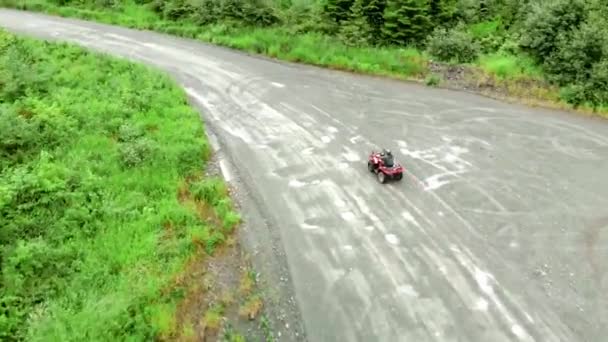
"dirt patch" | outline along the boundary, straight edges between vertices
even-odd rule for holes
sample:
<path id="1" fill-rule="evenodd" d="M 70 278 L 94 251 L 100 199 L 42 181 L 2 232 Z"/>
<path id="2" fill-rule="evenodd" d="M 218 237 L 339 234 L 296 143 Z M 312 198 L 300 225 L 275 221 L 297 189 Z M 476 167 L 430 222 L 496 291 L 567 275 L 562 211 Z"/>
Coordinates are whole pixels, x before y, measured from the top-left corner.
<path id="1" fill-rule="evenodd" d="M 443 83 L 451 88 L 456 88 L 466 90 L 469 86 L 470 81 L 468 80 L 467 75 L 472 74 L 473 72 L 472 68 L 460 65 L 452 65 L 444 63 L 440 63 L 432 61 L 428 63 L 429 72 L 432 74 L 438 75 L 441 79 Z"/>
<path id="2" fill-rule="evenodd" d="M 208 256 L 202 251 L 189 262 L 183 276 L 176 285 L 181 285 L 183 289 L 183 297 L 178 306 L 176 313 L 177 335 L 169 340 L 188 341 L 202 341 L 206 342 L 225 341 L 265 340 L 265 333 L 260 322 L 263 307 L 263 303 L 257 292 L 255 277 L 251 279 L 252 272 L 248 261 L 237 242 L 233 238 L 229 238 L 226 243 L 217 249 L 213 256 Z M 256 297 L 259 301 L 254 310 L 250 310 L 250 303 Z M 247 284 L 247 291 L 243 291 L 242 283 L 244 278 L 252 280 Z"/>
<path id="3" fill-rule="evenodd" d="M 266 340 L 267 335 L 262 323 L 263 305 L 262 297 L 258 293 L 256 274 L 252 270 L 247 258 L 233 236 L 229 236 L 224 244 L 218 247 L 210 257 L 202 245 L 186 264 L 183 271 L 177 276 L 166 290 L 180 297 L 176 310 L 174 334 L 161 339 L 167 341 L 202 341 L 206 342 L 225 341 L 259 341 Z"/>

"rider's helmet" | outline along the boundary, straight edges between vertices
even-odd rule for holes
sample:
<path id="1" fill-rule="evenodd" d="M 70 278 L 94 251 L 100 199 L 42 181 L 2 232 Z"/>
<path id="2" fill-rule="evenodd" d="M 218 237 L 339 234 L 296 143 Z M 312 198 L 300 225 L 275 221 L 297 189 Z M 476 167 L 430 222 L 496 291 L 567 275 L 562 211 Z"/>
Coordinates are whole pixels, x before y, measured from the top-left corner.
<path id="1" fill-rule="evenodd" d="M 383 154 L 384 154 L 388 156 L 392 155 L 391 150 L 389 149 L 383 149 Z"/>

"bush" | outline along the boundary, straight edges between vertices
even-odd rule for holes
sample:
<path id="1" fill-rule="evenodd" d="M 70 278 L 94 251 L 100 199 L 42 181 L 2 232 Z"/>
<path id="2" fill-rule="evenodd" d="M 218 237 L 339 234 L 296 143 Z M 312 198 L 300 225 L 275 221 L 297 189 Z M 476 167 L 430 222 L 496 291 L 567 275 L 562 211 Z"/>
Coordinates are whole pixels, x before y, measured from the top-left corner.
<path id="1" fill-rule="evenodd" d="M 608 40 L 605 27 L 601 27 L 595 23 L 589 23 L 585 22 L 579 27 L 573 30 L 570 34 L 559 37 L 556 42 L 556 50 L 544 60 L 544 66 L 550 77 L 550 79 L 562 85 L 578 82 L 585 82 L 591 77 L 592 67 L 603 58 L 608 49 L 606 47 Z"/>
<path id="2" fill-rule="evenodd" d="M 120 156 L 122 164 L 127 168 L 135 167 L 142 164 L 152 153 L 154 149 L 154 146 L 151 140 L 146 138 L 141 138 L 121 144 L 119 147 Z"/>
<path id="3" fill-rule="evenodd" d="M 580 84 L 572 84 L 561 88 L 559 96 L 560 96 L 560 99 L 567 103 L 571 104 L 577 107 L 584 103 L 587 97 L 586 90 L 584 86 Z"/>
<path id="4" fill-rule="evenodd" d="M 427 47 L 429 54 L 437 58 L 442 61 L 449 62 L 467 63 L 476 59 L 480 52 L 480 47 L 478 43 L 474 41 L 471 35 L 465 31 L 463 25 L 459 25 L 447 31 L 445 28 L 436 28 L 428 40 Z"/>
<path id="5" fill-rule="evenodd" d="M 441 77 L 439 75 L 435 74 L 430 74 L 425 80 L 426 85 L 431 86 L 437 86 L 439 85 L 441 81 Z"/>
<path id="6" fill-rule="evenodd" d="M 202 0 L 193 5 L 193 10 L 192 17 L 195 22 L 201 25 L 207 25 L 217 23 L 221 18 L 221 12 L 217 0 Z"/>
<path id="7" fill-rule="evenodd" d="M 227 189 L 225 184 L 218 178 L 212 178 L 208 179 L 202 180 L 192 184 L 190 189 L 195 199 L 201 201 L 208 203 L 213 206 L 216 206 L 219 202 L 227 193 Z"/>
<path id="8" fill-rule="evenodd" d="M 597 107 L 608 104 L 608 56 L 605 56 L 603 60 L 595 64 L 593 67 L 589 81 L 587 83 L 587 88 L 590 94 L 590 98 L 588 100 Z"/>
<path id="9" fill-rule="evenodd" d="M 538 3 L 532 7 L 522 26 L 520 46 L 523 50 L 531 55 L 537 62 L 541 63 L 548 58 L 558 50 L 560 41 L 571 41 L 572 33 L 585 19 L 585 8 L 583 0 L 556 0 L 550 2 Z"/>
<path id="10" fill-rule="evenodd" d="M 131 142 L 143 136 L 144 134 L 143 130 L 139 127 L 131 123 L 124 123 L 119 127 L 117 132 L 118 136 L 117 138 L 119 142 Z"/>
<path id="11" fill-rule="evenodd" d="M 600 62 L 605 59 L 608 53 L 608 27 L 606 19 L 599 14 L 600 10 L 581 0 L 556 0 L 542 6 L 537 5 L 525 20 L 521 34 L 520 47 L 538 61 L 543 67 L 549 80 L 563 87 L 560 96 L 564 100 L 575 105 L 580 105 L 584 103 L 596 106 L 601 105 L 605 97 L 603 88 L 596 86 L 603 84 L 602 77 L 604 73 L 599 69 L 604 64 Z"/>
<path id="12" fill-rule="evenodd" d="M 194 11 L 194 9 L 188 0 L 172 0 L 171 1 L 167 1 L 163 4 L 162 9 L 162 13 L 164 17 L 170 20 L 176 20 L 190 16 Z M 156 7 L 161 7 L 160 5 Z"/>
<path id="13" fill-rule="evenodd" d="M 561 99 L 575 106 L 586 104 L 596 108 L 600 107 L 608 103 L 608 58 L 606 58 L 595 64 L 591 70 L 588 80 L 584 82 L 579 82 L 563 87 L 560 94 Z"/>
<path id="14" fill-rule="evenodd" d="M 480 22 L 469 27 L 469 31 L 475 41 L 478 42 L 482 53 L 489 53 L 497 51 L 502 46 L 505 41 L 505 33 L 503 29 L 503 22 L 499 19 L 496 20 Z"/>

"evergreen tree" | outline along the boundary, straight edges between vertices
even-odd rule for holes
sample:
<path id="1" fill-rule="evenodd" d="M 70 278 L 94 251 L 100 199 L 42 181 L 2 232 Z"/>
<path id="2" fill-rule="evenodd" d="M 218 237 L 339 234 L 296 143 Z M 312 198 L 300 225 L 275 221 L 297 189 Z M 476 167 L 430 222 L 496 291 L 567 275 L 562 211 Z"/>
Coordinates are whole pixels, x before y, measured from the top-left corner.
<path id="1" fill-rule="evenodd" d="M 220 4 L 220 12 L 223 20 L 224 19 L 238 21 L 244 20 L 245 16 L 242 2 L 238 0 L 223 0 Z"/>
<path id="2" fill-rule="evenodd" d="M 487 19 L 489 15 L 490 10 L 488 4 L 488 0 L 480 0 L 479 3 L 478 14 L 479 12 L 479 20 L 481 20 L 482 21 Z"/>
<path id="3" fill-rule="evenodd" d="M 194 9 L 194 12 L 192 16 L 193 20 L 198 24 L 203 25 L 207 25 L 213 23 L 215 23 L 221 19 L 221 15 L 219 5 L 219 0 L 201 0 Z"/>
<path id="4" fill-rule="evenodd" d="M 434 26 L 450 27 L 454 19 L 456 0 L 429 0 L 429 15 Z"/>
<path id="5" fill-rule="evenodd" d="M 356 46 L 368 45 L 372 40 L 372 30 L 364 13 L 364 0 L 356 0 L 351 8 L 348 20 L 341 25 L 340 32 L 340 37 L 346 44 Z"/>
<path id="6" fill-rule="evenodd" d="M 330 19 L 339 24 L 343 21 L 349 20 L 350 7 L 351 8 L 355 0 L 326 0 L 323 9 Z"/>
<path id="7" fill-rule="evenodd" d="M 431 25 L 430 19 L 428 15 L 428 8 L 423 0 L 388 0 L 384 13 L 384 23 L 382 31 L 386 41 L 392 44 L 403 45 L 420 43 L 425 37 Z"/>
<path id="8" fill-rule="evenodd" d="M 387 0 L 364 0 L 363 12 L 371 29 L 372 41 L 375 42 L 379 41 L 382 35 L 382 28 L 384 24 L 384 19 L 383 15 L 386 5 Z"/>

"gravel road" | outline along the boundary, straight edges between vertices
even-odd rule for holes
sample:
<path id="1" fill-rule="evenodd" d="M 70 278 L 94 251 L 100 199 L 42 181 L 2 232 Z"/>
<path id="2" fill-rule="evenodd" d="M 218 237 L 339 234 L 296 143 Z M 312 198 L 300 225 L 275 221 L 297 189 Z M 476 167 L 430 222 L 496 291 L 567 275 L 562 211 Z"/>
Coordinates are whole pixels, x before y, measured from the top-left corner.
<path id="1" fill-rule="evenodd" d="M 248 227 L 249 238 L 270 264 L 286 266 L 296 310 L 292 324 L 302 323 L 300 336 L 312 341 L 601 341 L 608 335 L 608 231 L 608 122 L 570 114 L 508 104 L 471 94 L 272 61 L 184 39 L 97 24 L 0 9 L 0 26 L 33 36 L 64 40 L 143 62 L 165 70 L 180 82 L 202 114 L 210 131 L 214 132 L 226 158 L 219 162 L 227 178 L 243 189 L 246 216 L 266 221 L 265 228 Z M 365 166 L 369 151 L 389 147 L 408 170 L 400 183 L 380 184 Z M 265 237 L 276 237 L 277 246 L 264 245 Z M 297 339 L 293 333 L 282 332 L 282 339 Z"/>

